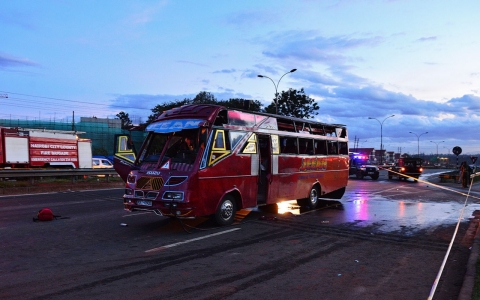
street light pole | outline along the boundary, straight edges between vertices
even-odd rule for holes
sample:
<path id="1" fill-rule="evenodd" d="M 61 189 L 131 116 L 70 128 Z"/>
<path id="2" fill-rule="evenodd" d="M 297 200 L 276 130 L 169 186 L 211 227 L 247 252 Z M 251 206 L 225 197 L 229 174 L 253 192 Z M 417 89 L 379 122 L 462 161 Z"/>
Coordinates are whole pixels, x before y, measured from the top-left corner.
<path id="1" fill-rule="evenodd" d="M 263 75 L 257 75 L 257 77 L 263 78 L 267 78 L 271 80 L 274 85 L 275 89 L 275 102 L 276 114 L 278 114 L 278 86 L 282 78 L 286 75 L 290 73 L 292 73 L 296 71 L 298 69 L 293 69 L 288 72 L 287 72 L 281 76 L 277 83 L 277 85 L 270 77 Z"/>
<path id="2" fill-rule="evenodd" d="M 381 122 L 376 118 L 369 117 L 368 119 L 373 119 L 378 121 L 381 127 L 381 145 L 380 149 L 381 155 L 380 160 L 380 164 L 383 164 L 383 124 L 385 121 L 387 119 L 395 116 L 396 115 L 392 115 L 387 117 Z"/>
<path id="3" fill-rule="evenodd" d="M 424 134 L 428 134 L 428 132 L 425 132 L 419 135 L 417 135 L 417 134 L 413 132 L 408 132 L 417 136 L 417 156 L 420 157 L 419 154 L 419 140 L 420 136 L 422 136 Z"/>
<path id="4" fill-rule="evenodd" d="M 437 161 L 438 159 L 438 145 L 443 142 L 446 142 L 444 141 L 437 142 L 431 141 L 429 141 L 436 144 L 437 152 Z"/>

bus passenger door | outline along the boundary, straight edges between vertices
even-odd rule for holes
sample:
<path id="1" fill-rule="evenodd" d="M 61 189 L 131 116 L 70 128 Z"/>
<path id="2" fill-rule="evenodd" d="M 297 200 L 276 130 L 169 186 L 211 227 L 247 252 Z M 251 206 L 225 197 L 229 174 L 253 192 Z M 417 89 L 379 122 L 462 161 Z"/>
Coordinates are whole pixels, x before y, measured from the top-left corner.
<path id="1" fill-rule="evenodd" d="M 130 137 L 128 135 L 120 134 L 115 135 L 114 150 L 114 168 L 122 179 L 126 182 L 127 177 L 135 161 L 136 157 L 136 153 L 135 148 L 132 142 Z"/>
<path id="2" fill-rule="evenodd" d="M 265 204 L 267 200 L 271 181 L 271 146 L 270 137 L 267 135 L 258 135 L 259 171 L 258 181 L 257 204 Z"/>

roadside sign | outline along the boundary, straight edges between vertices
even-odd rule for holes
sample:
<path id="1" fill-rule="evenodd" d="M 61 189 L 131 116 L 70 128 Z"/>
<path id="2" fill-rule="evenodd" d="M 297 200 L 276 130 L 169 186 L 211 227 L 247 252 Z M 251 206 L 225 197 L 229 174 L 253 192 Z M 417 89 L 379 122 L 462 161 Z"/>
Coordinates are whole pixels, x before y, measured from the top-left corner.
<path id="1" fill-rule="evenodd" d="M 456 156 L 460 155 L 462 152 L 462 151 L 461 147 L 457 146 L 455 146 L 452 151 Z"/>
<path id="2" fill-rule="evenodd" d="M 472 163 L 475 164 L 477 160 L 478 157 L 474 156 L 470 156 Z"/>

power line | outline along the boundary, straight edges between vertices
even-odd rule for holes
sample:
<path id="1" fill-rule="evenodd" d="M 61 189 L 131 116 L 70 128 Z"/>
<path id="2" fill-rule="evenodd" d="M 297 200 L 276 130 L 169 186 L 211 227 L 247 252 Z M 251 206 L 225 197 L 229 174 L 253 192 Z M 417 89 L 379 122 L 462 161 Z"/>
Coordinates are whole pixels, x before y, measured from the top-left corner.
<path id="1" fill-rule="evenodd" d="M 0 93 L 6 93 L 7 96 L 4 98 L 8 98 L 8 94 L 18 95 L 23 96 L 38 98 L 51 100 L 60 101 L 83 104 L 88 105 L 94 105 L 103 107 L 114 108 L 118 108 L 125 109 L 125 106 L 118 105 L 112 104 L 102 104 L 91 102 L 82 101 L 57 98 L 41 96 L 25 94 L 21 93 L 17 93 L 5 91 L 0 91 Z M 126 107 L 130 109 L 142 110 L 146 110 L 151 111 L 151 109 L 143 108 L 142 108 Z M 28 101 L 30 99 L 14 98 L 10 98 L 13 99 L 20 99 Z"/>

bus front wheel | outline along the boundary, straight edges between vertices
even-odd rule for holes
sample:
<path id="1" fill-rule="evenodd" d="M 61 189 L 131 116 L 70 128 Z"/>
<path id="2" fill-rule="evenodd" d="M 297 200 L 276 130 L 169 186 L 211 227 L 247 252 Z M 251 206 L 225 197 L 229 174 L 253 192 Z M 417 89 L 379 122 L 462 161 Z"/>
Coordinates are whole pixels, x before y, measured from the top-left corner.
<path id="1" fill-rule="evenodd" d="M 221 202 L 214 216 L 215 222 L 219 225 L 223 226 L 232 224 L 234 221 L 235 216 L 236 212 L 236 206 L 235 199 L 230 195 L 226 195 Z"/>

